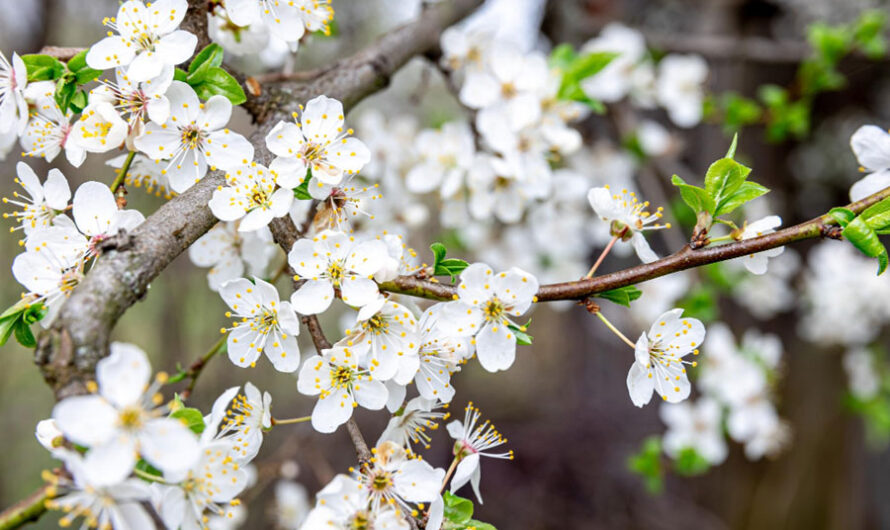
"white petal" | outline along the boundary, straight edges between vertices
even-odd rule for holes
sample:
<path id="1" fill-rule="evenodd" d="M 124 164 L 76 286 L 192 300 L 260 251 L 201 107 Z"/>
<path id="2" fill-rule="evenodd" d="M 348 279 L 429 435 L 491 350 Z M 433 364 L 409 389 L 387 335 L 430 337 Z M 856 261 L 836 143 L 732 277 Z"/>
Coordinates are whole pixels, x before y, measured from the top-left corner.
<path id="1" fill-rule="evenodd" d="M 512 331 L 502 323 L 490 323 L 485 325 L 476 336 L 476 345 L 478 358 L 483 368 L 490 372 L 509 369 L 515 360 L 516 346 L 516 339 Z"/>
<path id="2" fill-rule="evenodd" d="M 309 280 L 300 287 L 291 297 L 291 304 L 298 313 L 305 315 L 309 315 L 321 313 L 328 309 L 333 301 L 334 295 L 334 289 L 330 282 L 322 280 Z"/>
<path id="3" fill-rule="evenodd" d="M 178 420 L 170 418 L 159 418 L 148 422 L 140 435 L 140 452 L 146 460 L 160 470 L 166 473 L 178 473 L 190 469 L 196 462 L 200 454 L 200 450 L 196 436 L 191 430 Z"/>
<path id="4" fill-rule="evenodd" d="M 110 189 L 104 183 L 90 181 L 81 185 L 75 193 L 73 203 L 73 216 L 79 230 L 88 236 L 95 236 L 109 233 L 113 218 L 118 210 L 114 196 Z"/>
<path id="5" fill-rule="evenodd" d="M 115 434 L 118 417 L 118 411 L 100 396 L 90 395 L 88 396 L 75 396 L 64 399 L 54 407 L 52 416 L 60 430 L 65 433 L 66 438 L 81 445 L 88 446 L 94 446 L 106 442 Z"/>
<path id="6" fill-rule="evenodd" d="M 119 36 L 110 36 L 103 39 L 91 47 L 86 56 L 87 64 L 92 68 L 100 70 L 106 70 L 117 66 L 130 64 L 135 56 L 135 50 L 126 40 Z"/>
<path id="7" fill-rule="evenodd" d="M 118 408 L 124 408 L 138 403 L 148 384 L 151 374 L 151 367 L 145 353 L 137 346 L 127 343 L 115 342 L 110 345 L 110 355 L 98 363 L 96 368 L 97 378 L 101 395 Z"/>
<path id="8" fill-rule="evenodd" d="M 632 402 L 638 407 L 642 407 L 650 401 L 654 387 L 654 383 L 653 378 L 649 376 L 650 371 L 642 367 L 638 362 L 634 362 L 629 371 L 627 378 L 627 386 Z"/>

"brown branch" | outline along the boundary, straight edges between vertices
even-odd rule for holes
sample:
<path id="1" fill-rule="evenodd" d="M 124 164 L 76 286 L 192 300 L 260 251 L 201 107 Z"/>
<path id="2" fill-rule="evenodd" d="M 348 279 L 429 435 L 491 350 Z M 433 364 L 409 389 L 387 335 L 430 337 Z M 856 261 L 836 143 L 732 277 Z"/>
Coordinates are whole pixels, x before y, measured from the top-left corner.
<path id="1" fill-rule="evenodd" d="M 115 237 L 87 276 L 71 294 L 51 329 L 41 335 L 34 359 L 59 400 L 70 395 L 85 393 L 85 382 L 93 378 L 96 363 L 107 354 L 110 331 L 126 310 L 146 294 L 149 284 L 180 254 L 217 222 L 207 205 L 215 189 L 224 182 L 224 174 L 215 171 L 160 208 L 133 232 Z M 386 85 L 391 75 L 415 55 L 423 53 L 437 44 L 441 31 L 467 14 L 480 4 L 482 0 L 459 0 L 427 9 L 418 20 L 390 32 L 370 47 L 337 63 L 326 73 L 310 83 L 279 86 L 250 101 L 247 107 L 258 119 L 269 118 L 252 137 L 261 161 L 267 162 L 264 137 L 278 119 L 286 119 L 299 105 L 318 95 L 324 94 L 341 100 L 347 108 Z"/>
<path id="2" fill-rule="evenodd" d="M 643 264 L 627 269 L 587 279 L 541 286 L 537 294 L 538 301 L 581 300 L 600 293 L 657 278 L 671 273 L 752 254 L 802 240 L 823 237 L 839 238 L 840 234 L 833 218 L 826 214 L 808 221 L 770 234 L 733 243 L 694 250 L 687 245 L 676 253 L 651 263 Z M 455 286 L 409 276 L 402 276 L 392 281 L 381 284 L 380 289 L 390 292 L 437 300 L 452 300 L 456 293 Z M 890 196 L 890 187 L 845 207 L 859 214 L 870 206 Z"/>

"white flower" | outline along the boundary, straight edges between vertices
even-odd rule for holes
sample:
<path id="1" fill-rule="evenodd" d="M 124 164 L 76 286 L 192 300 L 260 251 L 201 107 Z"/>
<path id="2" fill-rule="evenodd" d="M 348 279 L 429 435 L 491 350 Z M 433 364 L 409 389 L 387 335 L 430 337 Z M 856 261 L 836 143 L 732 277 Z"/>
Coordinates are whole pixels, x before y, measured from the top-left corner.
<path id="1" fill-rule="evenodd" d="M 338 185 L 334 186 L 321 182 L 313 176 L 308 183 L 308 190 L 313 199 L 320 201 L 312 225 L 314 230 L 319 231 L 326 230 L 348 231 L 352 221 L 361 213 L 369 219 L 374 219 L 374 215 L 365 210 L 367 201 L 372 201 L 380 199 L 384 196 L 378 192 L 380 185 L 376 183 L 370 186 L 364 186 L 355 182 L 355 175 L 348 175 Z"/>
<path id="2" fill-rule="evenodd" d="M 157 77 L 166 65 L 173 66 L 188 60 L 192 55 L 197 44 L 197 37 L 189 32 L 178 29 L 188 10 L 188 0 L 159 0 L 147 5 L 140 0 L 129 0 L 121 5 L 115 18 L 102 20 L 104 25 L 116 31 L 119 35 L 109 32 L 108 36 L 91 47 L 86 56 L 87 63 L 91 68 L 102 70 L 116 67 L 127 66 L 128 76 L 136 82 L 144 81 Z"/>
<path id="3" fill-rule="evenodd" d="M 25 196 L 13 191 L 13 199 L 3 198 L 3 204 L 12 204 L 22 210 L 3 214 L 4 220 L 11 217 L 20 224 L 16 229 L 21 228 L 26 235 L 38 230 L 46 228 L 58 221 L 64 223 L 71 220 L 59 218 L 59 214 L 65 210 L 71 197 L 71 192 L 66 177 L 57 169 L 51 169 L 43 185 L 29 165 L 23 162 L 16 164 L 17 177 L 14 181 L 25 190 Z"/>
<path id="4" fill-rule="evenodd" d="M 381 268 L 384 258 L 387 254 L 386 246 L 379 240 L 371 240 L 356 243 L 354 239 L 341 232 L 323 231 L 311 239 L 300 239 L 294 245 L 288 255 L 288 262 L 296 274 L 295 279 L 303 279 L 307 281 L 291 296 L 291 303 L 298 312 L 305 315 L 321 313 L 328 309 L 334 298 L 335 288 L 340 290 L 341 299 L 350 306 L 361 307 L 376 300 L 378 296 L 377 286 L 372 277 Z"/>
<path id="5" fill-rule="evenodd" d="M 270 34 L 269 29 L 261 21 L 255 21 L 249 24 L 236 25 L 223 7 L 218 5 L 208 15 L 208 32 L 211 40 L 221 45 L 227 53 L 239 56 L 255 54 L 261 52 L 269 44 Z"/>
<path id="6" fill-rule="evenodd" d="M 659 221 L 662 216 L 663 207 L 659 207 L 654 214 L 647 211 L 648 202 L 639 202 L 634 192 L 629 192 L 625 189 L 619 194 L 613 194 L 608 186 L 591 189 L 588 194 L 588 200 L 597 215 L 610 225 L 610 232 L 613 237 L 617 237 L 622 241 L 630 241 L 641 261 L 647 263 L 655 261 L 659 258 L 651 249 L 643 234 L 647 230 L 664 229 L 672 227 L 669 223 L 662 225 Z"/>
<path id="7" fill-rule="evenodd" d="M 869 400 L 878 394 L 881 382 L 879 374 L 876 368 L 872 354 L 868 350 L 861 348 L 857 348 L 846 352 L 843 358 L 843 366 L 847 374 L 849 386 L 851 393 L 858 398 L 864 400 Z"/>
<path id="8" fill-rule="evenodd" d="M 483 424 L 476 425 L 480 418 L 480 411 L 471 402 L 466 407 L 464 421 L 456 420 L 447 425 L 447 430 L 450 436 L 455 440 L 454 451 L 455 456 L 459 461 L 451 482 L 451 493 L 455 492 L 469 481 L 477 498 L 482 505 L 479 487 L 481 479 L 481 456 L 512 460 L 514 456 L 512 450 L 502 453 L 493 453 L 488 451 L 507 442 L 487 419 Z"/>
<path id="9" fill-rule="evenodd" d="M 672 54 L 661 60 L 658 66 L 658 79 L 656 83 L 656 94 L 659 104 L 666 109 L 671 120 L 680 127 L 691 127 L 698 124 L 702 120 L 704 99 L 704 84 L 708 76 L 708 66 L 705 60 L 697 55 L 680 55 Z"/>
<path id="10" fill-rule="evenodd" d="M 405 176 L 407 189 L 413 193 L 427 193 L 439 189 L 443 197 L 450 197 L 461 187 L 466 173 L 473 164 L 475 151 L 474 136 L 467 123 L 459 121 L 445 123 L 440 130 L 423 130 L 417 136 L 414 148 L 420 157 L 418 163 Z"/>
<path id="11" fill-rule="evenodd" d="M 639 32 L 615 22 L 606 26 L 601 32 L 599 36 L 585 44 L 581 50 L 582 54 L 597 52 L 610 52 L 619 54 L 596 74 L 583 80 L 581 86 L 586 95 L 592 99 L 607 102 L 616 102 L 623 98 L 635 88 L 635 77 L 637 70 L 647 68 L 642 62 L 647 52 L 644 36 Z"/>
<path id="12" fill-rule="evenodd" d="M 369 509 L 370 491 L 355 479 L 342 474 L 337 476 L 317 494 L 317 503 L 304 522 L 302 528 L 306 530 L 320 529 L 347 530 L 359 528 L 394 530 L 406 530 L 410 528 L 402 513 L 392 508 L 386 507 L 378 511 Z"/>
<path id="13" fill-rule="evenodd" d="M 224 221 L 240 221 L 238 230 L 242 232 L 250 232 L 267 226 L 273 219 L 287 214 L 294 200 L 294 194 L 291 189 L 284 187 L 276 189 L 277 176 L 265 167 L 254 162 L 249 165 L 233 168 L 226 176 L 226 186 L 222 186 L 215 190 L 208 205 L 217 218 Z"/>
<path id="14" fill-rule="evenodd" d="M 59 153 L 64 149 L 68 162 L 75 167 L 80 167 L 86 156 L 86 151 L 75 142 L 69 140 L 74 127 L 70 122 L 71 115 L 69 111 L 67 115 L 62 113 L 51 94 L 49 97 L 43 97 L 36 102 L 37 110 L 31 113 L 31 117 L 21 137 L 21 145 L 24 152 L 24 156 L 44 158 L 47 162 L 52 162 Z"/>
<path id="15" fill-rule="evenodd" d="M 13 53 L 12 63 L 8 62 L 5 56 L 0 51 L 0 133 L 14 132 L 21 133 L 27 125 L 29 112 L 24 92 L 27 86 L 27 72 L 26 65 L 17 53 Z"/>
<path id="16" fill-rule="evenodd" d="M 306 360 L 299 374 L 297 386 L 299 392 L 309 396 L 320 395 L 311 416 L 312 427 L 323 433 L 331 433 L 351 418 L 355 406 L 360 405 L 371 410 L 383 409 L 387 401 L 388 393 L 386 387 L 383 383 L 372 378 L 370 371 L 361 369 L 358 364 L 358 356 L 345 347 L 336 345 L 332 348 L 321 352 L 322 356 L 316 355 Z"/>
<path id="17" fill-rule="evenodd" d="M 468 186 L 470 194 L 469 211 L 477 219 L 483 220 L 488 219 L 493 215 L 502 222 L 509 224 L 519 222 L 529 199 L 529 183 L 520 180 L 514 165 L 501 158 L 485 154 L 479 154 L 468 176 Z"/>
<path id="18" fill-rule="evenodd" d="M 374 457 L 370 465 L 363 466 L 357 478 L 369 493 L 371 510 L 378 511 L 387 505 L 410 513 L 412 509 L 411 504 L 429 502 L 438 497 L 445 475 L 445 470 L 433 468 L 430 464 L 418 458 L 412 458 L 403 446 L 391 441 L 385 441 L 372 450 Z"/>
<path id="19" fill-rule="evenodd" d="M 246 468 L 240 460 L 233 458 L 231 442 L 225 439 L 202 440 L 198 461 L 184 472 L 164 473 L 164 479 L 169 485 L 157 486 L 155 501 L 156 508 L 167 528 L 198 529 L 205 528 L 205 512 L 224 516 L 233 500 L 239 494 L 247 487 L 249 478 Z"/>
<path id="20" fill-rule="evenodd" d="M 453 71 L 465 69 L 473 69 L 478 70 L 484 68 L 487 53 L 491 48 L 493 37 L 492 32 L 485 29 L 460 26 L 451 26 L 443 32 L 440 41 L 442 52 L 441 62 L 443 66 Z"/>
<path id="21" fill-rule="evenodd" d="M 517 267 L 495 274 L 485 263 L 474 263 L 461 272 L 456 301 L 447 304 L 440 322 L 445 332 L 460 336 L 475 335 L 475 345 L 481 366 L 491 372 L 508 369 L 514 363 L 516 350 L 516 338 L 509 326 L 518 326 L 507 317 L 519 317 L 530 308 L 538 288 L 538 282 L 535 277 Z"/>
<path id="22" fill-rule="evenodd" d="M 666 401 L 673 403 L 679 402 L 687 398 L 690 392 L 690 386 L 684 364 L 696 365 L 681 358 L 691 353 L 698 354 L 698 349 L 705 337 L 705 328 L 699 320 L 690 318 L 680 319 L 683 309 L 674 309 L 665 313 L 653 324 L 648 333 L 642 333 L 636 344 L 635 353 L 635 361 L 628 372 L 627 385 L 632 402 L 639 408 L 650 402 L 653 390 L 657 392 Z"/>
<path id="23" fill-rule="evenodd" d="M 361 308 L 356 320 L 355 329 L 346 331 L 346 335 L 338 344 L 350 347 L 354 353 L 360 357 L 360 364 L 367 367 L 376 380 L 385 381 L 392 379 L 399 385 L 406 385 L 413 379 L 419 368 L 418 348 L 420 344 L 416 329 L 417 323 L 413 314 L 405 307 L 381 296 L 377 299 Z"/>
<path id="24" fill-rule="evenodd" d="M 771 215 L 749 224 L 746 223 L 738 239 L 743 240 L 749 239 L 771 233 L 782 224 L 781 216 Z M 738 258 L 749 272 L 760 275 L 767 272 L 768 260 L 779 255 L 784 251 L 784 247 L 779 247 Z"/>
<path id="25" fill-rule="evenodd" d="M 139 455 L 163 472 L 182 472 L 192 467 L 199 455 L 199 447 L 195 435 L 179 420 L 163 417 L 164 408 L 155 408 L 158 398 L 157 391 L 164 379 L 160 378 L 152 385 L 148 386 L 151 368 L 144 352 L 134 345 L 122 343 L 112 343 L 110 356 L 98 362 L 96 371 L 99 390 L 98 395 L 75 396 L 64 399 L 54 407 L 53 416 L 58 426 L 72 442 L 89 447 L 84 462 L 85 470 L 93 483 L 109 485 L 121 481 L 130 474 Z"/>
<path id="26" fill-rule="evenodd" d="M 100 101 L 96 103 L 92 103 L 85 109 L 78 120 L 73 124 L 68 140 L 87 152 L 96 153 L 103 153 L 120 147 L 127 138 L 128 130 L 128 125 L 109 102 Z"/>
<path id="27" fill-rule="evenodd" d="M 301 484 L 292 481 L 283 480 L 276 482 L 275 489 L 275 520 L 278 526 L 285 530 L 298 530 L 303 522 L 306 518 L 311 508 L 306 490 Z"/>
<path id="28" fill-rule="evenodd" d="M 148 120 L 158 125 L 162 125 L 167 122 L 170 114 L 170 100 L 165 96 L 174 78 L 174 68 L 170 66 L 165 66 L 157 77 L 139 82 L 133 81 L 124 69 L 118 67 L 115 71 L 116 83 L 104 79 L 99 86 L 90 92 L 90 104 L 104 102 L 113 106 L 129 124 L 130 132 L 128 140 L 133 140 L 144 132 L 144 122 Z"/>
<path id="29" fill-rule="evenodd" d="M 392 416 L 377 442 L 378 446 L 386 441 L 394 442 L 406 448 L 410 448 L 410 443 L 421 444 L 426 448 L 430 448 L 431 436 L 425 431 L 430 430 L 438 430 L 438 420 L 446 420 L 450 417 L 450 413 L 437 411 L 442 407 L 436 406 L 437 401 L 419 396 L 412 399 L 399 411 Z"/>
<path id="30" fill-rule="evenodd" d="M 306 176 L 307 169 L 311 170 L 313 177 L 326 184 L 338 185 L 344 176 L 358 172 L 370 159 L 370 152 L 360 140 L 350 136 L 354 133 L 351 128 L 343 132 L 344 113 L 342 104 L 337 100 L 323 96 L 318 96 L 308 102 L 297 123 L 298 114 L 294 113 L 295 123 L 280 121 L 266 137 L 267 148 L 277 157 L 270 165 L 270 169 L 279 175 L 279 184 L 284 187 L 294 188 L 300 185 Z"/>
<path id="31" fill-rule="evenodd" d="M 663 438 L 663 446 L 666 453 L 673 458 L 677 458 L 684 449 L 693 449 L 700 456 L 713 466 L 725 461 L 728 451 L 722 428 L 722 411 L 720 406 L 715 400 L 705 397 L 694 403 L 663 403 L 659 411 L 660 416 L 668 428 Z"/>
<path id="32" fill-rule="evenodd" d="M 857 201 L 890 186 L 890 134 L 875 125 L 863 125 L 852 136 L 850 140 L 851 147 L 854 152 L 863 172 L 869 172 L 866 176 L 854 184 L 850 189 L 850 197 L 851 201 Z"/>
<path id="33" fill-rule="evenodd" d="M 333 9 L 329 6 L 330 0 L 303 0 L 286 2 L 278 0 L 226 0 L 225 5 L 229 17 L 234 24 L 242 27 L 249 26 L 262 22 L 271 34 L 289 44 L 292 51 L 296 51 L 299 42 L 306 30 L 329 32 L 328 24 L 333 18 L 334 14 Z"/>
<path id="34" fill-rule="evenodd" d="M 46 419 L 40 421 L 37 425 L 35 431 L 35 436 L 40 444 L 55 457 L 64 454 L 64 434 L 57 426 L 53 419 Z"/>
<path id="35" fill-rule="evenodd" d="M 237 319 L 230 330 L 227 342 L 229 359 L 238 367 L 253 366 L 260 354 L 264 352 L 277 370 L 283 372 L 295 372 L 300 362 L 300 352 L 296 337 L 299 333 L 299 321 L 294 310 L 288 302 L 280 302 L 278 291 L 274 286 L 257 278 L 252 283 L 246 279 L 240 278 L 224 283 L 218 292 L 232 311 L 225 316 Z"/>
<path id="36" fill-rule="evenodd" d="M 536 121 L 540 116 L 541 108 L 539 99 L 536 94 L 547 79 L 549 73 L 546 60 L 541 53 L 525 54 L 512 47 L 498 46 L 491 51 L 486 69 L 468 71 L 459 95 L 460 101 L 467 106 L 474 109 L 501 107 L 508 115 L 527 114 L 534 117 L 528 121 Z"/>
<path id="37" fill-rule="evenodd" d="M 69 491 L 62 496 L 46 501 L 46 508 L 66 512 L 59 522 L 61 527 L 68 527 L 77 518 L 84 517 L 83 527 L 108 528 L 147 529 L 155 527 L 153 520 L 142 505 L 152 495 L 148 484 L 138 479 L 128 479 L 112 484 L 94 481 L 88 469 L 89 464 L 77 453 L 65 449 L 58 455 L 64 462 L 71 475 L 70 479 L 53 479 Z"/>
<path id="38" fill-rule="evenodd" d="M 201 439 L 208 443 L 211 439 L 227 441 L 231 444 L 230 451 L 239 462 L 249 462 L 254 459 L 262 445 L 264 437 L 264 431 L 272 427 L 271 406 L 271 395 L 267 392 L 261 393 L 252 383 L 248 382 L 244 386 L 244 394 L 238 394 L 238 387 L 230 388 L 218 397 L 213 406 L 211 414 L 205 421 L 206 426 Z"/>
<path id="39" fill-rule="evenodd" d="M 451 374 L 459 370 L 459 365 L 471 357 L 473 351 L 470 338 L 465 336 L 457 336 L 444 332 L 441 322 L 446 304 L 435 304 L 424 312 L 417 326 L 420 337 L 420 366 L 415 378 L 415 384 L 421 396 L 428 399 L 449 403 L 456 392 L 450 382 Z"/>
<path id="40" fill-rule="evenodd" d="M 202 104 L 192 88 L 185 83 L 174 80 L 166 94 L 171 106 L 170 119 L 163 125 L 147 123 L 145 134 L 135 140 L 135 146 L 156 161 L 166 161 L 165 173 L 170 181 L 171 188 L 178 193 L 185 191 L 206 174 L 207 166 L 227 170 L 240 166 L 248 165 L 253 159 L 254 149 L 246 138 L 225 128 L 231 116 L 232 104 L 226 97 L 215 95 Z"/>
<path id="41" fill-rule="evenodd" d="M 278 251 L 278 247 L 274 243 L 271 233 L 267 227 L 251 232 L 241 232 L 237 230 L 237 223 L 218 223 L 190 247 L 188 254 L 192 263 L 200 267 L 210 267 L 207 277 L 210 289 L 216 292 L 227 281 L 242 277 L 246 271 L 249 276 L 263 277 L 271 261 Z"/>
<path id="42" fill-rule="evenodd" d="M 52 323 L 65 300 L 84 277 L 82 260 L 88 249 L 88 241 L 75 228 L 58 226 L 36 231 L 27 239 L 28 250 L 15 258 L 12 265 L 13 276 L 30 292 L 25 297 L 32 303 L 42 302 L 48 310 L 47 314 L 40 322 L 43 327 L 48 328 Z"/>
<path id="43" fill-rule="evenodd" d="M 163 172 L 163 167 L 157 162 L 138 152 L 133 158 L 124 182 L 127 187 L 144 188 L 145 192 L 166 199 L 171 199 L 175 194 L 170 187 L 168 178 Z M 129 154 L 122 154 L 107 161 L 106 165 L 115 169 L 118 176 Z"/>
<path id="44" fill-rule="evenodd" d="M 648 156 L 656 157 L 663 156 L 670 152 L 673 146 L 674 141 L 669 131 L 663 127 L 660 123 L 650 120 L 643 120 L 636 129 L 636 138 L 643 152 Z"/>
<path id="45" fill-rule="evenodd" d="M 243 504 L 236 504 L 224 507 L 222 513 L 213 513 L 206 517 L 206 526 L 208 530 L 235 530 L 242 528 L 247 519 L 248 515 L 247 510 Z"/>
<path id="46" fill-rule="evenodd" d="M 104 183 L 89 181 L 79 186 L 75 193 L 72 203 L 72 215 L 79 231 L 89 238 L 90 250 L 89 255 L 95 255 L 99 253 L 97 245 L 106 239 L 115 235 L 122 230 L 130 231 L 140 225 L 144 220 L 143 214 L 136 210 L 119 210 L 114 195 Z"/>
<path id="47" fill-rule="evenodd" d="M 4 161 L 18 139 L 19 135 L 16 131 L 11 130 L 7 132 L 0 132 L 0 161 Z"/>

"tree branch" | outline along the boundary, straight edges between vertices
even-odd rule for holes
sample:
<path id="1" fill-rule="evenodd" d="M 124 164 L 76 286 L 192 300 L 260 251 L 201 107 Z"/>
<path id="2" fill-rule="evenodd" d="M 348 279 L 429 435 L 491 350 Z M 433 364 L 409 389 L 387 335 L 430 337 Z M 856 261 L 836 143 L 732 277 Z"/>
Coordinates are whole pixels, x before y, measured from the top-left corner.
<path id="1" fill-rule="evenodd" d="M 537 294 L 538 301 L 579 300 L 607 291 L 657 278 L 671 273 L 752 254 L 802 240 L 823 237 L 839 237 L 835 220 L 826 214 L 811 220 L 770 234 L 733 243 L 694 250 L 687 245 L 676 253 L 651 263 L 643 264 L 631 268 L 592 278 L 541 286 Z M 452 300 L 456 294 L 456 287 L 431 280 L 424 280 L 411 276 L 402 276 L 392 281 L 381 284 L 380 289 L 389 292 L 437 300 Z M 858 214 L 870 206 L 890 196 L 890 187 L 845 207 Z"/>
<path id="2" fill-rule="evenodd" d="M 27 523 L 38 519 L 47 509 L 46 502 L 55 496 L 55 487 L 48 484 L 41 487 L 33 493 L 24 499 L 4 510 L 0 515 L 0 530 L 7 530 L 21 527 Z"/>
<path id="3" fill-rule="evenodd" d="M 215 189 L 224 183 L 224 174 L 216 172 L 209 174 L 192 188 L 163 205 L 133 232 L 115 237 L 81 284 L 72 292 L 51 329 L 41 335 L 34 359 L 58 398 L 85 393 L 85 382 L 93 378 L 96 363 L 107 354 L 110 331 L 126 310 L 145 295 L 149 285 L 177 256 L 217 222 L 207 205 Z M 347 59 L 341 60 L 322 76 L 306 84 L 282 84 L 249 101 L 249 109 L 262 122 L 264 118 L 286 119 L 299 105 L 318 95 L 324 94 L 341 100 L 347 108 L 386 85 L 391 75 L 413 57 L 436 45 L 441 31 L 467 14 L 480 4 L 482 0 L 457 0 L 427 9 L 418 20 L 392 31 L 368 48 Z M 266 153 L 264 137 L 277 120 L 270 119 L 251 137 L 259 153 Z M 259 155 L 257 160 L 268 161 Z"/>

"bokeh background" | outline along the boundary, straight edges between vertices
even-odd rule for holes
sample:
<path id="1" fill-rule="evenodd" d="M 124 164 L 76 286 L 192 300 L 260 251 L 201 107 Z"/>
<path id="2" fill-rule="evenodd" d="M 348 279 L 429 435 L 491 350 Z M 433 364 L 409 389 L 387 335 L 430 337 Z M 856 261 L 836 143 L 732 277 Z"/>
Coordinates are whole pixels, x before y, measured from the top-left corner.
<path id="1" fill-rule="evenodd" d="M 700 477 L 668 477 L 663 493 L 652 496 L 625 463 L 646 436 L 664 431 L 655 406 L 636 410 L 628 398 L 624 380 L 631 360 L 625 347 L 580 308 L 560 312 L 538 307 L 534 314 L 534 346 L 522 348 L 509 372 L 489 375 L 472 362 L 456 379 L 455 414 L 471 398 L 508 438 L 516 461 L 483 461 L 483 504 L 476 516 L 502 529 L 635 528 L 757 529 L 890 528 L 890 454 L 879 438 L 866 437 L 863 421 L 843 406 L 848 384 L 840 359 L 844 349 L 806 342 L 798 337 L 798 313 L 793 309 L 760 321 L 729 297 L 718 300 L 721 318 L 738 334 L 752 327 L 780 335 L 785 348 L 778 407 L 794 433 L 789 447 L 773 458 L 751 463 L 735 443 L 726 462 Z M 770 144 L 756 127 L 744 131 L 739 151 L 754 170 L 753 178 L 774 190 L 768 203 L 790 226 L 846 201 L 846 190 L 859 176 L 847 140 L 861 123 L 890 123 L 890 62 L 851 58 L 840 65 L 850 82 L 845 90 L 817 98 L 811 135 L 804 140 Z M 620 21 L 670 43 L 672 38 L 714 36 L 726 39 L 759 36 L 804 47 L 803 29 L 813 21 L 846 22 L 868 7 L 888 8 L 888 2 L 859 0 L 552 0 L 538 9 L 515 9 L 520 22 L 543 29 L 544 40 L 581 45 L 610 21 Z M 129 310 L 114 331 L 114 339 L 136 343 L 150 354 L 155 369 L 175 372 L 177 364 L 188 365 L 217 341 L 225 307 L 217 295 L 207 289 L 205 270 L 194 267 L 184 254 L 153 283 L 146 299 Z M 27 349 L 9 343 L 0 349 L 0 506 L 10 505 L 40 485 L 40 471 L 55 465 L 33 437 L 34 424 L 49 415 L 54 402 Z M 115 0 L 0 0 L 0 47 L 6 54 L 35 52 L 44 45 L 83 46 L 102 38 L 101 18 L 117 9 Z M 277 429 L 268 436 L 259 460 L 260 481 L 246 497 L 251 517 L 245 528 L 270 528 L 273 483 L 283 462 L 296 461 L 300 470 L 297 479 L 312 491 L 354 462 L 353 450 L 344 431 L 322 436 L 302 425 Z M 340 34 L 334 39 L 317 39 L 301 49 L 292 68 L 313 67 L 356 51 L 417 9 L 410 0 L 333 0 Z M 397 76 L 387 91 L 362 103 L 348 119 L 353 123 L 364 110 L 377 109 L 389 116 L 409 112 L 426 126 L 461 112 L 430 66 L 419 60 Z M 198 383 L 193 403 L 206 410 L 221 390 L 247 379 L 272 393 L 276 417 L 308 415 L 313 402 L 297 393 L 293 377 L 275 372 L 268 363 L 242 371 L 221 357 L 212 362 Z M 709 88 L 752 94 L 761 83 L 789 83 L 797 63 L 710 58 Z M 680 161 L 699 175 L 725 151 L 728 140 L 717 125 L 704 125 L 678 133 L 685 147 Z M 94 156 L 76 170 L 60 157 L 56 164 L 74 184 L 90 179 L 110 182 L 114 174 Z M 381 431 L 387 416 L 359 409 L 358 420 L 370 441 Z M 0 238 L 0 269 L 7 270 L 19 250 L 16 233 Z M 426 460 L 447 467 L 450 447 L 442 428 Z M 12 193 L 16 152 L 0 165 L 0 196 Z M 597 117 L 585 125 L 586 143 L 614 133 L 607 121 Z M 162 200 L 131 188 L 130 204 L 149 214 Z M 10 275 L 0 285 L 0 303 L 12 305 L 21 291 Z M 604 264 L 604 272 L 633 264 L 633 259 L 613 259 Z M 338 335 L 339 320 L 332 314 L 323 322 L 331 337 Z M 660 252 L 676 245 L 656 235 L 653 242 Z M 247 133 L 252 125 L 240 114 L 234 128 Z M 36 527 L 53 528 L 53 517 L 46 517 Z M 48 165 L 32 163 L 38 175 L 45 175 Z M 306 336 L 300 338 L 304 353 L 313 351 Z M 615 307 L 608 313 L 630 328 Z M 805 261 L 810 243 L 796 247 Z M 670 193 L 666 179 L 656 183 Z"/>

